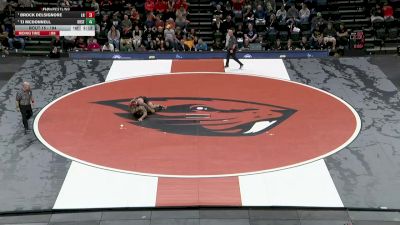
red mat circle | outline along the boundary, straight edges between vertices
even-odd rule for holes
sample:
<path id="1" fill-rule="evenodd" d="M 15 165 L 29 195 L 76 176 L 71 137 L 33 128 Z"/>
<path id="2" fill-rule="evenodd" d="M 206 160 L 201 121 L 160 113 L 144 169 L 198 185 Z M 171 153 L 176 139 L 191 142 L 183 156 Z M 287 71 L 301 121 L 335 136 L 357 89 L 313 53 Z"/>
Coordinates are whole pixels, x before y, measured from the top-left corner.
<path id="1" fill-rule="evenodd" d="M 339 150 L 352 141 L 359 131 L 360 123 L 358 116 L 348 104 L 334 96 L 314 88 L 293 82 L 262 77 L 220 73 L 182 73 L 135 78 L 104 83 L 76 91 L 60 98 L 46 106 L 39 114 L 35 121 L 35 132 L 41 141 L 51 149 L 64 156 L 90 165 L 119 171 L 160 176 L 183 176 L 187 177 L 214 176 L 227 176 L 275 170 L 299 165 L 322 158 Z M 117 116 L 116 113 L 125 113 L 121 109 L 93 103 L 100 101 L 129 98 L 141 95 L 150 96 L 214 98 L 248 101 L 282 106 L 298 110 L 291 117 L 268 132 L 253 136 L 227 137 L 194 136 L 166 133 L 130 124 L 130 120 Z"/>

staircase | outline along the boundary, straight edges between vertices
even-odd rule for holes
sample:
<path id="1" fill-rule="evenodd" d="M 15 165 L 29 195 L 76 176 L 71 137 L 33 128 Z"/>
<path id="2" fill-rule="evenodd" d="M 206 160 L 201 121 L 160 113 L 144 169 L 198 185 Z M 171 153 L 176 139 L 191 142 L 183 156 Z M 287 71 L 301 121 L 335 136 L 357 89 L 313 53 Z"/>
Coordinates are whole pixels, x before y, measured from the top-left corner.
<path id="1" fill-rule="evenodd" d="M 198 37 L 203 39 L 209 46 L 213 43 L 212 19 L 212 13 L 213 9 L 210 5 L 210 1 L 208 0 L 187 0 L 190 4 L 189 10 L 190 16 L 188 19 L 190 20 L 190 27 L 195 29 L 197 31 Z"/>

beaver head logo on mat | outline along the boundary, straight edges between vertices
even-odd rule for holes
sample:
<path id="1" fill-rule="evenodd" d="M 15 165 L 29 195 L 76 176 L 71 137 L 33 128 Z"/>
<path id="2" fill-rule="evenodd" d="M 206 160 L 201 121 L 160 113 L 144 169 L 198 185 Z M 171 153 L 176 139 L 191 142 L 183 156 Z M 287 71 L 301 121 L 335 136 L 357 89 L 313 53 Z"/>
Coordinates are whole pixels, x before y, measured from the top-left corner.
<path id="1" fill-rule="evenodd" d="M 270 130 L 286 120 L 297 111 L 297 110 L 280 106 L 262 103 L 245 101 L 213 98 L 179 97 L 151 97 L 149 100 L 156 103 L 168 106 L 168 108 L 150 116 L 146 120 L 141 122 L 134 121 L 130 122 L 135 125 L 170 133 L 185 135 L 210 136 L 253 136 Z M 116 99 L 118 100 L 100 101 L 95 103 L 114 107 L 126 111 L 126 113 L 114 113 L 123 118 L 131 119 L 132 117 L 127 110 L 130 99 Z"/>

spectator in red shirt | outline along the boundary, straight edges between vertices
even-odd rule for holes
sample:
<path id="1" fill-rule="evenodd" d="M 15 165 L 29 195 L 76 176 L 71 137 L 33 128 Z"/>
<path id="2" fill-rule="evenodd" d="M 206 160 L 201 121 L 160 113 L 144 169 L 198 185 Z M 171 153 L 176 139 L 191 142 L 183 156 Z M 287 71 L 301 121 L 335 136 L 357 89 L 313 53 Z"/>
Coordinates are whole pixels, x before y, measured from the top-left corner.
<path id="1" fill-rule="evenodd" d="M 134 6 L 131 10 L 130 14 L 130 18 L 133 24 L 134 25 L 138 25 L 140 21 L 140 15 L 136 8 Z"/>
<path id="2" fill-rule="evenodd" d="M 98 43 L 97 40 L 98 39 L 93 38 L 93 40 L 90 40 L 92 41 L 88 44 L 87 49 L 90 51 L 100 51 L 101 47 Z"/>
<path id="3" fill-rule="evenodd" d="M 386 21 L 389 20 L 394 20 L 393 14 L 394 12 L 392 6 L 390 5 L 386 2 L 385 1 L 383 8 L 383 12 L 384 18 Z"/>
<path id="4" fill-rule="evenodd" d="M 148 12 L 153 12 L 155 8 L 154 0 L 146 0 L 145 5 L 145 10 Z"/>
<path id="5" fill-rule="evenodd" d="M 232 6 L 233 10 L 237 11 L 241 11 L 243 7 L 244 3 L 244 0 L 232 0 Z"/>
<path id="6" fill-rule="evenodd" d="M 232 0 L 232 6 L 233 12 L 235 16 L 235 17 L 240 18 L 242 15 L 242 9 L 244 4 L 244 0 Z"/>
<path id="7" fill-rule="evenodd" d="M 167 4 L 165 0 L 156 0 L 155 9 L 156 12 L 160 13 L 164 13 L 167 9 Z"/>
<path id="8" fill-rule="evenodd" d="M 177 0 L 175 3 L 175 7 L 174 5 L 175 10 L 177 10 L 181 7 L 183 6 L 183 7 L 186 11 L 188 8 L 188 2 L 187 4 L 186 0 Z"/>

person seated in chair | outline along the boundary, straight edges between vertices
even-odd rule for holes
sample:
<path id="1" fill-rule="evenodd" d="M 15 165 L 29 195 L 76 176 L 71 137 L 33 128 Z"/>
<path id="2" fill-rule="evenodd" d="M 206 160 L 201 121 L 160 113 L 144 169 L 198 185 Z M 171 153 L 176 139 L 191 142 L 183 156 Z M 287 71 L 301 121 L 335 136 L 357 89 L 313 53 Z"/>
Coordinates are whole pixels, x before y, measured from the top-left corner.
<path id="1" fill-rule="evenodd" d="M 248 29 L 247 31 L 244 35 L 244 43 L 245 47 L 249 47 L 250 42 L 251 43 L 255 43 L 257 39 L 258 36 L 256 31 L 253 27 L 253 24 L 249 23 L 248 25 Z"/>

